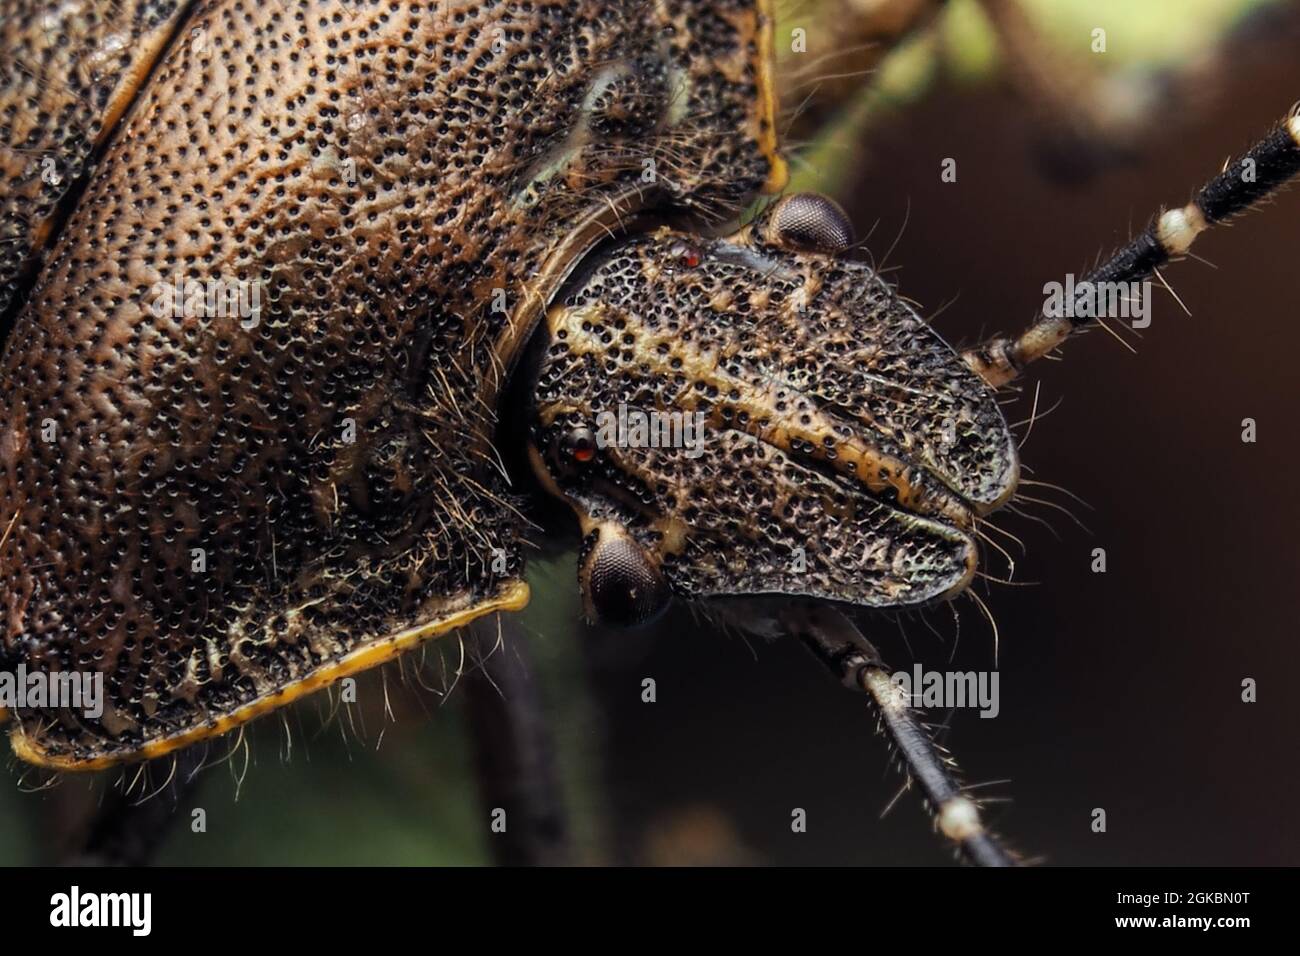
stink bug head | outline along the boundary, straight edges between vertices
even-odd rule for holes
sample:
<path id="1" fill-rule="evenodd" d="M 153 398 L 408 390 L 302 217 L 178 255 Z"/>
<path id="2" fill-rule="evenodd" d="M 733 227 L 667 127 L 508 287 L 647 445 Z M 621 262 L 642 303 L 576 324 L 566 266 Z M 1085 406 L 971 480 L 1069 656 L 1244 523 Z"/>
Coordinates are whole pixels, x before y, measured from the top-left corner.
<path id="1" fill-rule="evenodd" d="M 624 242 L 588 272 L 548 315 L 534 387 L 530 456 L 545 486 L 577 511 L 586 539 L 579 573 L 590 613 L 601 618 L 602 591 L 618 590 L 625 577 L 639 582 L 614 618 L 637 620 L 658 608 L 640 601 L 649 590 L 664 600 L 669 592 L 688 598 L 761 594 L 802 595 L 875 607 L 912 606 L 960 593 L 976 571 L 975 521 L 1010 497 L 1019 473 L 1015 445 L 991 392 L 868 265 L 841 256 L 853 235 L 842 213 L 823 197 L 795 195 L 773 204 L 758 219 L 724 239 L 702 239 L 667 228 Z"/>

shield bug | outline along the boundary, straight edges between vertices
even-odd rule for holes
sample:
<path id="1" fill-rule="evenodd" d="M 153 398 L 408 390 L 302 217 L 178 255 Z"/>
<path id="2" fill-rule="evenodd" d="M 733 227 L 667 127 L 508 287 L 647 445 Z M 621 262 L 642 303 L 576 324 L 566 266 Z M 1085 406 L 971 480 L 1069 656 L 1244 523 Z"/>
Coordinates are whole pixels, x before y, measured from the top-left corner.
<path id="1" fill-rule="evenodd" d="M 758 195 L 781 193 L 787 173 L 776 143 L 771 11 L 751 0 L 394 5 L 316 0 L 264 7 L 223 0 L 196 7 L 145 6 L 38 30 L 34 11 L 14 20 L 12 47 L 65 70 L 67 97 L 44 110 L 67 121 L 31 125 L 20 157 L 45 152 L 65 174 L 15 159 L 0 194 L 13 234 L 4 252 L 7 336 L 0 374 L 6 397 L 0 432 L 4 667 L 101 675 L 106 693 L 98 714 L 51 702 L 16 709 L 12 743 L 22 760 L 63 770 L 91 770 L 175 753 L 489 614 L 520 609 L 529 598 L 522 574 L 528 507 L 498 453 L 503 419 L 524 419 L 523 454 L 544 491 L 573 508 L 583 532 L 578 582 L 590 617 L 626 625 L 649 621 L 671 600 L 768 599 L 732 620 L 761 633 L 795 633 L 880 706 L 886 726 L 931 798 L 941 829 L 977 862 L 1009 862 L 936 754 L 872 648 L 827 606 L 900 609 L 952 599 L 976 574 L 978 523 L 1016 491 L 1019 454 L 993 392 L 1090 320 L 1046 315 L 1021 336 L 957 353 L 868 264 L 852 259 L 853 225 L 828 198 L 785 194 L 740 228 L 720 230 Z M 1292 115 L 1248 153 L 1257 176 L 1219 175 L 1186 206 L 1166 212 L 1088 278 L 1131 282 L 1188 250 L 1195 235 L 1276 189 L 1300 166 L 1300 122 Z M 601 440 L 601 418 L 625 408 L 646 415 L 645 440 Z M 15 77 L 4 90 L 11 104 L 47 95 Z"/>

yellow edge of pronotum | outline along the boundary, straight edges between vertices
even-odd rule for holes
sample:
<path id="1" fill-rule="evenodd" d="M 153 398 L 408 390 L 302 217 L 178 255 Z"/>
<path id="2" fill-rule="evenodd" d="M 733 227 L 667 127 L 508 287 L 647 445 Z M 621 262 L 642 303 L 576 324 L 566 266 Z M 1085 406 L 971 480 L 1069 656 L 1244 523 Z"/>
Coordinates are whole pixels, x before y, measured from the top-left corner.
<path id="1" fill-rule="evenodd" d="M 757 77 L 759 107 L 759 149 L 770 162 L 769 174 L 761 190 L 764 194 L 778 193 L 787 185 L 789 178 L 788 164 L 779 152 L 777 138 L 777 108 L 775 30 L 775 17 L 772 0 L 759 0 L 757 7 L 758 20 L 756 41 L 758 62 Z"/>
<path id="2" fill-rule="evenodd" d="M 126 762 L 154 759 L 203 740 L 221 735 L 259 716 L 277 709 L 346 677 L 385 663 L 419 644 L 494 612 L 520 610 L 527 605 L 530 594 L 528 585 L 522 581 L 513 581 L 495 598 L 357 649 L 337 660 L 325 665 L 303 678 L 247 703 L 210 723 L 167 737 L 147 742 L 137 750 L 126 754 L 87 758 L 49 754 L 23 732 L 21 723 L 16 724 L 9 738 L 14 754 L 26 762 L 51 769 L 71 771 L 95 771 Z"/>

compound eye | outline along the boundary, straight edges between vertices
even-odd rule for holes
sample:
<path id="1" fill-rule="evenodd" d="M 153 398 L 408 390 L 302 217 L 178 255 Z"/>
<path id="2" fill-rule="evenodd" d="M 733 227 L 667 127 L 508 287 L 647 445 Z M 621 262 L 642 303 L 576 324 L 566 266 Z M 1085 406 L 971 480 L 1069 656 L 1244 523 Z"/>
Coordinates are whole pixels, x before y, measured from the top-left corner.
<path id="1" fill-rule="evenodd" d="M 592 461 L 596 455 L 597 446 L 596 437 L 590 429 L 584 426 L 578 426 L 568 431 L 560 441 L 560 451 L 564 462 L 580 465 L 584 465 Z"/>
<path id="2" fill-rule="evenodd" d="M 622 534 L 604 534 L 600 536 L 587 567 L 587 592 L 591 614 L 600 622 L 620 626 L 631 626 L 650 622 L 665 610 L 670 600 L 670 593 L 663 576 L 637 544 Z"/>
<path id="3" fill-rule="evenodd" d="M 854 227 L 842 208 L 828 197 L 815 193 L 799 193 L 781 200 L 771 214 L 767 231 L 767 240 L 785 247 L 831 254 L 842 252 L 855 242 Z"/>

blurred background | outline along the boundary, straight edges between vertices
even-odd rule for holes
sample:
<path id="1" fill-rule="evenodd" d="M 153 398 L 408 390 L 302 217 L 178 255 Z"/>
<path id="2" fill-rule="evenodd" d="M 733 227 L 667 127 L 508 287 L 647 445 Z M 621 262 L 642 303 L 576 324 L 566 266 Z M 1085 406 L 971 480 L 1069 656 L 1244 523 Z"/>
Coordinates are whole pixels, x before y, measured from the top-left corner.
<path id="1" fill-rule="evenodd" d="M 1300 197 L 1293 193 L 1196 243 L 1197 257 L 1164 270 L 1190 315 L 1160 289 L 1135 354 L 1101 330 L 1066 345 L 1062 362 L 1040 364 L 1005 411 L 1023 439 L 1036 394 L 1039 416 L 1022 450 L 1029 477 L 1070 490 L 1024 489 L 1073 513 L 1031 502 L 996 523 L 1016 536 L 1014 585 L 977 584 L 998 625 L 1001 711 L 996 720 L 959 710 L 944 737 L 973 783 L 990 782 L 992 820 L 1017 849 L 1052 864 L 1197 865 L 1300 864 L 1295 747 L 1300 701 L 1287 682 L 1300 670 L 1297 642 L 1297 357 L 1295 277 L 1300 254 Z M 1300 99 L 1300 11 L 1295 3 L 1239 0 L 1021 0 L 1023 19 L 1064 83 L 1047 94 L 1026 82 L 1023 23 L 998 29 L 976 0 L 955 0 L 875 71 L 876 84 L 798 149 L 795 185 L 836 194 L 869 239 L 865 247 L 950 342 L 967 344 L 994 330 L 1018 331 L 1043 305 L 1042 284 L 1077 273 L 1141 228 L 1160 205 L 1176 205 Z M 880 818 L 901 785 L 863 700 L 842 689 L 800 645 L 725 638 L 676 608 L 649 630 L 622 633 L 581 626 L 572 553 L 533 563 L 534 602 L 520 621 L 526 670 L 551 724 L 575 860 L 586 863 L 944 864 L 952 859 L 911 793 Z M 459 656 L 453 643 L 428 654 L 420 680 L 413 662 L 361 680 L 357 705 L 327 721 L 328 700 L 308 701 L 287 718 L 294 746 L 274 717 L 251 726 L 247 745 L 206 771 L 155 858 L 173 864 L 482 864 L 494 855 L 460 687 L 442 695 Z M 88 816 L 123 777 L 68 777 L 50 788 L 10 760 L 0 790 L 0 863 L 52 862 L 82 839 Z M 971 600 L 920 615 L 876 618 L 869 636 L 896 667 L 993 668 L 994 632 Z M 817 12 L 807 0 L 778 19 L 778 46 L 786 50 L 792 25 Z M 192 833 L 190 806 L 205 809 L 207 832 Z M 1241 702 L 1242 679 L 1258 681 L 1258 703 Z M 984 570 L 1005 578 L 1005 559 L 988 553 Z M 1258 442 L 1242 443 L 1242 419 L 1257 421 Z M 1091 573 L 1094 547 L 1106 550 L 1108 572 Z M 807 832 L 791 832 L 793 809 L 807 811 Z M 1107 832 L 1092 832 L 1093 808 L 1106 809 Z M 941 181 L 941 163 L 956 159 L 957 182 Z M 643 679 L 655 679 L 657 701 L 642 702 Z M 1094 29 L 1106 30 L 1106 53 L 1093 53 Z"/>

